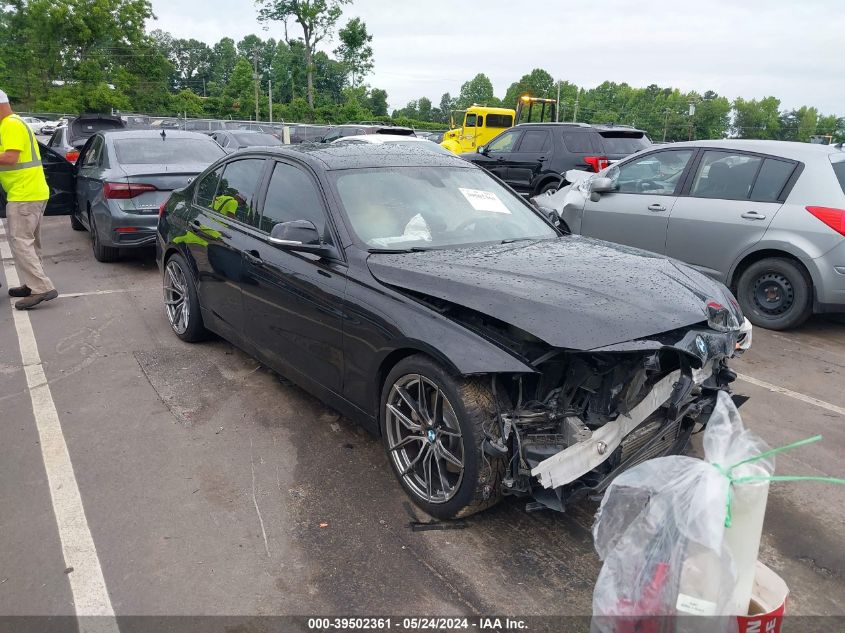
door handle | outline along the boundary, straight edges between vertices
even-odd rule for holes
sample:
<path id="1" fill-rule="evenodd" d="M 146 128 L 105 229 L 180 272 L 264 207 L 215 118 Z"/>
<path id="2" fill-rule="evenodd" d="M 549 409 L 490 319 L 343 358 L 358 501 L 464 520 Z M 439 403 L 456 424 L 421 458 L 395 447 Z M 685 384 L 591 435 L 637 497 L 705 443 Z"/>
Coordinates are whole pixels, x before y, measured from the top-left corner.
<path id="1" fill-rule="evenodd" d="M 262 260 L 258 251 L 253 249 L 253 250 L 244 251 L 243 254 L 244 258 L 251 264 L 255 265 L 259 265 L 263 264 L 263 260 Z"/>
<path id="2" fill-rule="evenodd" d="M 767 217 L 765 214 L 761 214 L 756 211 L 750 211 L 741 214 L 741 217 L 745 219 L 756 220 L 763 220 Z"/>
<path id="3" fill-rule="evenodd" d="M 209 227 L 205 227 L 199 220 L 193 219 L 190 223 L 192 229 L 196 232 L 210 239 L 219 239 L 219 237 L 228 238 L 232 236 L 225 232 L 212 229 Z M 213 231 L 218 234 L 216 236 L 208 231 Z"/>
<path id="4" fill-rule="evenodd" d="M 649 211 L 658 212 L 662 212 L 666 210 L 666 207 L 659 203 L 653 203 L 647 207 Z"/>

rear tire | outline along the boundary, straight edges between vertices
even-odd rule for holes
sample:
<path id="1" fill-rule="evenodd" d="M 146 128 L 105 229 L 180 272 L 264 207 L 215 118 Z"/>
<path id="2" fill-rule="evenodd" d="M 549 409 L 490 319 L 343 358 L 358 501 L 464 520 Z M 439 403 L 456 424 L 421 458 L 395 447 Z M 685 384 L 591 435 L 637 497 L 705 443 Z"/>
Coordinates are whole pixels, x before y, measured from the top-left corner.
<path id="1" fill-rule="evenodd" d="M 182 340 L 190 343 L 199 342 L 208 338 L 209 333 L 203 324 L 197 290 L 188 265 L 184 258 L 178 254 L 173 254 L 165 263 L 163 275 L 163 289 L 166 314 L 174 334 Z"/>
<path id="2" fill-rule="evenodd" d="M 84 231 L 85 227 L 78 218 L 75 213 L 71 213 L 70 217 L 70 221 L 71 227 L 74 231 Z"/>
<path id="3" fill-rule="evenodd" d="M 484 379 L 453 377 L 441 366 L 426 356 L 414 355 L 399 362 L 389 374 L 383 387 L 380 405 L 380 421 L 383 441 L 394 473 L 411 500 L 426 513 L 439 519 L 466 517 L 495 505 L 501 498 L 502 481 L 506 464 L 504 459 L 494 459 L 481 452 L 486 429 L 492 432 L 497 409 L 489 386 Z M 424 395 L 420 397 L 420 384 Z"/>
<path id="4" fill-rule="evenodd" d="M 737 282 L 737 299 L 747 318 L 756 326 L 774 330 L 784 330 L 797 327 L 804 323 L 812 314 L 812 281 L 806 270 L 799 264 L 792 260 L 784 258 L 767 258 L 753 263 L 742 272 Z"/>
<path id="5" fill-rule="evenodd" d="M 548 182 L 538 189 L 537 195 L 549 194 L 550 195 L 554 193 L 559 189 L 560 183 L 559 181 L 552 181 Z"/>
<path id="6" fill-rule="evenodd" d="M 92 244 L 93 252 L 96 260 L 103 263 L 110 263 L 118 260 L 120 255 L 119 249 L 115 247 L 106 246 L 102 244 L 95 222 L 93 214 L 89 212 L 89 224 L 91 228 Z"/>

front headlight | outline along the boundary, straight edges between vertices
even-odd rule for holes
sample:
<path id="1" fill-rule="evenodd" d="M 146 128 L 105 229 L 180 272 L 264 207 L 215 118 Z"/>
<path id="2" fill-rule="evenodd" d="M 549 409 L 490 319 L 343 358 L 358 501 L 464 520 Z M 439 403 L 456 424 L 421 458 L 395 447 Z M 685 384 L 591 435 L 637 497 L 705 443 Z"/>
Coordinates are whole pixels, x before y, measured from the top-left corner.
<path id="1" fill-rule="evenodd" d="M 740 328 L 740 324 L 732 311 L 728 308 L 717 301 L 711 300 L 706 304 L 707 320 L 708 326 L 712 329 L 722 332 L 736 331 Z"/>

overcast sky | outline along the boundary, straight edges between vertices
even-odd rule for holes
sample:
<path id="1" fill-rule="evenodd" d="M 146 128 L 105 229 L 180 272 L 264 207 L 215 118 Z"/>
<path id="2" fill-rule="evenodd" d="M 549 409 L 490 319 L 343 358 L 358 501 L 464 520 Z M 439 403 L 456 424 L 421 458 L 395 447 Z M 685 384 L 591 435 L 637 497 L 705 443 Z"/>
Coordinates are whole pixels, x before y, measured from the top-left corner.
<path id="1" fill-rule="evenodd" d="M 845 114 L 845 0 L 602 0 L 595 2 L 556 0 L 531 4 L 532 9 L 520 9 L 521 2 L 494 0 L 462 3 L 454 0 L 355 0 L 345 10 L 341 25 L 350 17 L 361 16 L 373 37 L 375 72 L 366 79 L 369 85 L 387 90 L 391 109 L 404 106 L 408 101 L 426 95 L 437 105 L 443 92 L 458 95 L 462 83 L 482 71 L 491 78 L 497 97 L 503 97 L 508 86 L 535 67 L 546 69 L 556 78 L 590 88 L 606 80 L 642 87 L 653 84 L 697 91 L 713 90 L 728 97 L 758 98 L 771 95 L 781 98 L 783 109 L 812 104 L 825 113 Z M 226 35 L 237 41 L 247 34 L 282 38 L 281 24 L 270 24 L 268 32 L 256 19 L 257 12 L 253 0 L 151 0 L 158 19 L 149 25 L 184 38 L 196 38 L 212 44 Z M 336 41 L 321 45 L 327 52 L 336 47 Z"/>

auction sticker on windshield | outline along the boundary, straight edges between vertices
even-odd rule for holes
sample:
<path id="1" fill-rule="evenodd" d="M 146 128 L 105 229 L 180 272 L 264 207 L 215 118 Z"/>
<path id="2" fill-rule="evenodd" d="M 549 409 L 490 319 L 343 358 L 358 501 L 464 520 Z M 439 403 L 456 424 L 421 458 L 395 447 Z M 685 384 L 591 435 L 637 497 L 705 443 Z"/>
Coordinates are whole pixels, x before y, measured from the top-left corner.
<path id="1" fill-rule="evenodd" d="M 464 196 L 475 210 L 499 213 L 510 214 L 511 212 L 498 197 L 495 193 L 486 191 L 459 187 L 459 189 Z"/>

